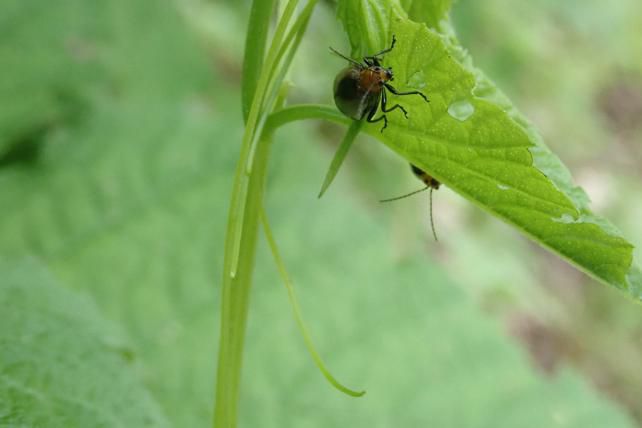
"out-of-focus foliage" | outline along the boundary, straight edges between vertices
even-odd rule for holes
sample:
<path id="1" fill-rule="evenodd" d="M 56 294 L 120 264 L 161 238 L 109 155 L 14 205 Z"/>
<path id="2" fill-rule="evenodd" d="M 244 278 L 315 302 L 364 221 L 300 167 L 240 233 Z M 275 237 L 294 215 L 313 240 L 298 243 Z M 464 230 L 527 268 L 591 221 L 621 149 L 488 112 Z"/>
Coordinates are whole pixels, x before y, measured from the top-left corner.
<path id="1" fill-rule="evenodd" d="M 164 427 L 168 425 L 159 408 L 135 376 L 129 361 L 130 351 L 117 330 L 103 319 L 93 302 L 59 286 L 42 266 L 32 260 L 15 262 L 0 260 L 0 334 L 0 425 L 8 427 L 114 427 L 118 426 L 145 427 Z"/>
<path id="2" fill-rule="evenodd" d="M 611 219 L 636 246 L 634 254 L 639 261 L 642 232 L 639 221 L 642 211 L 642 143 L 642 57 L 636 54 L 642 47 L 642 4 L 633 0 L 623 0 L 609 5 L 596 1 L 551 2 L 547 1 L 483 2 L 461 0 L 455 4 L 453 14 L 458 34 L 478 65 L 497 81 L 526 116 L 533 120 L 549 145 L 571 169 L 578 183 L 587 191 L 595 211 Z M 487 307 L 507 314 L 511 330 L 531 348 L 535 361 L 549 372 L 566 363 L 576 364 L 601 388 L 624 403 L 642 421 L 640 365 L 642 354 L 639 338 L 642 326 L 639 306 L 621 300 L 610 291 L 600 289 L 590 280 L 520 240 L 508 239 L 504 226 L 473 216 L 469 209 L 453 200 L 459 221 L 447 223 L 448 266 Z M 490 247 L 502 264 L 502 270 L 482 261 Z"/>
<path id="3" fill-rule="evenodd" d="M 65 0 L 51 8 L 38 1 L 16 2 L 11 16 L 22 25 L 3 37 L 3 47 L 21 46 L 21 33 L 38 34 L 38 40 L 52 50 L 51 68 L 64 67 L 70 62 L 79 71 L 66 73 L 64 84 L 88 104 L 77 118 L 58 123 L 38 138 L 36 156 L 27 163 L 24 157 L 14 159 L 0 170 L 0 254 L 29 254 L 41 258 L 63 283 L 91 294 L 106 316 L 119 323 L 131 338 L 142 378 L 175 426 L 204 426 L 210 418 L 215 355 L 217 292 L 214 279 L 219 276 L 223 218 L 228 194 L 229 176 L 241 124 L 239 110 L 222 103 L 238 97 L 238 90 L 226 96 L 218 73 L 214 75 L 207 63 L 207 55 L 171 3 L 114 1 L 93 3 Z M 30 72 L 28 60 L 38 54 L 24 46 L 15 67 L 5 69 L 3 77 L 30 89 L 39 74 Z M 84 74 L 83 86 L 77 86 L 74 74 Z M 81 45 L 85 56 L 77 60 L 75 46 Z M 54 91 L 61 85 L 53 85 L 39 90 Z M 40 19 L 30 19 L 36 11 L 44 16 Z M 216 99 L 208 91 L 220 88 Z M 11 108 L 3 96 L 3 109 Z M 36 125 L 40 116 L 30 117 Z"/>
<path id="4" fill-rule="evenodd" d="M 20 127 L 0 127 L 6 151 L 0 171 L 0 254 L 37 256 L 59 282 L 92 297 L 103 316 L 118 324 L 130 339 L 137 374 L 174 427 L 208 426 L 211 414 L 216 349 L 218 296 L 224 224 L 231 176 L 241 134 L 239 71 L 241 56 L 244 12 L 236 2 L 207 4 L 188 2 L 60 0 L 54 9 L 38 0 L 1 2 L 2 34 L 0 53 L 14 58 L 3 74 L 0 122 L 21 123 Z M 416 235 L 426 206 L 411 211 L 409 202 L 389 209 L 369 203 L 372 199 L 358 183 L 367 183 L 371 192 L 393 192 L 405 185 L 396 176 L 406 173 L 371 144 L 356 144 L 350 171 L 320 203 L 315 196 L 331 152 L 322 146 L 337 139 L 334 128 L 302 126 L 278 134 L 268 182 L 268 208 L 276 236 L 299 291 L 307 320 L 330 367 L 344 382 L 369 391 L 363 399 L 350 399 L 329 388 L 310 361 L 295 328 L 285 296 L 265 246 L 260 246 L 242 391 L 241 426 L 413 426 L 430 423 L 436 426 L 633 426 L 622 413 L 596 393 L 570 369 L 562 369 L 555 378 L 546 379 L 529 367 L 526 355 L 507 340 L 496 323 L 487 319 L 456 286 L 467 282 L 421 258 L 422 240 Z M 291 79 L 299 85 L 291 90 L 293 98 L 329 99 L 335 64 L 318 55 L 318 47 L 343 37 L 330 12 L 320 7 Z M 475 254 L 466 271 L 479 271 L 480 284 L 487 284 L 485 265 L 493 261 L 469 249 L 442 214 L 436 212 L 447 237 L 444 257 L 453 267 L 458 260 L 449 247 L 461 242 L 461 254 Z M 12 107 L 8 93 L 19 86 L 25 89 L 11 99 L 47 100 L 55 114 L 48 116 L 38 109 Z M 40 299 L 22 304 L 25 315 L 37 309 Z M 501 260 L 509 273 L 521 268 Z M 56 98 L 61 86 L 69 96 Z M 448 202 L 447 191 L 437 195 Z"/>

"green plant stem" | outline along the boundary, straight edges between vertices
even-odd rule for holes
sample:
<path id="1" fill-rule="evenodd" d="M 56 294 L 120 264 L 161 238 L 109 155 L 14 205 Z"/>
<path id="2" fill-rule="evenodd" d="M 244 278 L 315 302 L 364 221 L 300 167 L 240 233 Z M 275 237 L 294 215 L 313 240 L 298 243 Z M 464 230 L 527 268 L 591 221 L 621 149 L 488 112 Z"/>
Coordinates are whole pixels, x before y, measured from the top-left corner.
<path id="1" fill-rule="evenodd" d="M 265 50 L 270 21 L 271 16 L 275 6 L 276 0 L 254 0 L 249 19 L 244 54 L 242 81 L 242 107 L 244 120 L 247 121 L 252 102 L 253 102 L 257 84 L 265 55 Z"/>
<path id="2" fill-rule="evenodd" d="M 225 288 L 228 276 L 236 276 L 240 254 L 240 246 L 243 233 L 243 217 L 246 211 L 245 203 L 247 199 L 248 181 L 251 174 L 257 139 L 262 134 L 262 128 L 266 114 L 266 98 L 269 93 L 276 92 L 269 87 L 281 84 L 272 82 L 271 72 L 275 63 L 278 59 L 278 54 L 289 22 L 298 4 L 298 0 L 290 0 L 287 5 L 275 31 L 265 63 L 260 75 L 248 117 L 243 138 L 233 186 L 225 245 L 225 256 L 223 282 Z M 254 0 L 253 9 L 258 7 L 256 2 L 262 0 Z"/>
<path id="3" fill-rule="evenodd" d="M 310 0 L 286 37 L 286 32 L 299 0 L 289 0 L 282 16 L 278 23 L 263 67 L 260 74 L 248 114 L 233 186 L 226 233 L 222 285 L 220 337 L 213 424 L 214 428 L 235 428 L 237 424 L 238 404 L 244 340 L 255 255 L 259 212 L 262 196 L 270 140 L 262 137 L 267 114 L 277 98 L 282 81 L 309 21 L 310 14 L 317 0 Z M 253 9 L 258 8 L 260 0 L 254 0 Z M 270 19 L 267 14 L 261 13 L 262 19 Z"/>
<path id="4" fill-rule="evenodd" d="M 282 45 L 277 54 L 276 60 L 269 71 L 269 76 L 279 76 L 284 77 L 288 69 L 299 46 L 308 24 L 313 10 L 319 0 L 309 0 L 288 33 L 285 37 Z M 282 68 L 279 70 L 279 64 Z"/>
<path id="5" fill-rule="evenodd" d="M 254 154 L 255 165 L 250 175 L 246 195 L 245 212 L 242 216 L 243 222 L 242 226 L 243 232 L 239 252 L 244 255 L 239 261 L 237 273 L 233 278 L 230 274 L 231 270 L 229 248 L 226 244 L 221 310 L 221 326 L 214 415 L 214 428 L 232 428 L 236 427 L 243 346 L 256 245 L 259 211 L 263 196 L 264 181 L 272 135 L 277 128 L 293 121 L 309 119 L 324 119 L 344 124 L 352 122 L 332 107 L 321 105 L 302 105 L 282 109 L 270 115 L 265 123 L 264 138 L 260 139 Z M 232 238 L 231 229 L 234 225 L 228 224 L 228 240 Z M 244 159 L 239 159 L 239 166 L 243 165 Z"/>
<path id="6" fill-rule="evenodd" d="M 242 361 L 242 354 L 256 245 L 258 222 L 258 206 L 261 196 L 267 157 L 267 143 L 253 145 L 260 132 L 261 117 L 265 115 L 264 99 L 270 83 L 269 71 L 276 58 L 289 21 L 296 8 L 297 0 L 290 0 L 277 26 L 267 57 L 266 63 L 261 71 L 248 115 L 235 175 L 229 211 L 225 242 L 225 253 L 223 271 L 221 301 L 221 321 L 213 423 L 214 428 L 235 428 L 237 424 L 239 389 Z M 252 7 L 253 11 L 264 20 L 269 20 L 270 14 L 255 12 L 262 0 L 255 0 Z"/>
<path id="7" fill-rule="evenodd" d="M 286 124 L 295 121 L 317 119 L 332 121 L 338 124 L 348 125 L 353 121 L 341 113 L 334 107 L 328 105 L 314 104 L 301 104 L 284 108 L 276 111 L 269 116 L 265 126 L 266 132 L 269 132 Z"/>
<path id="8" fill-rule="evenodd" d="M 216 398 L 214 413 L 214 428 L 232 428 L 236 427 L 238 401 L 244 340 L 255 256 L 260 206 L 262 202 L 265 174 L 269 154 L 270 140 L 260 139 L 255 155 L 253 173 L 250 177 L 247 194 L 246 212 L 243 218 L 243 235 L 240 246 L 240 251 L 243 256 L 240 260 L 236 276 L 230 277 L 228 272 L 223 272 L 228 278 L 224 282 L 222 304 L 221 334 L 217 375 Z"/>

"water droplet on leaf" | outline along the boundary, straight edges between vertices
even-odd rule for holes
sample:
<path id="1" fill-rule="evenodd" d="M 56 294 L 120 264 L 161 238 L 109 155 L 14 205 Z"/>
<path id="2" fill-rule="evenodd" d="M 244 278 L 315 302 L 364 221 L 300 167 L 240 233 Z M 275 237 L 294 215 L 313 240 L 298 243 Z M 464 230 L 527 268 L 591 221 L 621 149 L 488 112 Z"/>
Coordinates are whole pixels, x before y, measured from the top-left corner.
<path id="1" fill-rule="evenodd" d="M 576 218 L 569 214 L 563 214 L 558 218 L 553 218 L 551 219 L 555 222 L 568 224 L 577 222 L 578 221 Z"/>
<path id="2" fill-rule="evenodd" d="M 416 72 L 409 77 L 407 81 L 408 86 L 413 88 L 422 89 L 426 87 L 426 79 L 424 74 L 422 70 Z"/>
<path id="3" fill-rule="evenodd" d="M 463 100 L 452 103 L 448 108 L 448 112 L 450 116 L 460 121 L 465 121 L 474 113 L 475 109 L 473 105 L 467 100 Z"/>

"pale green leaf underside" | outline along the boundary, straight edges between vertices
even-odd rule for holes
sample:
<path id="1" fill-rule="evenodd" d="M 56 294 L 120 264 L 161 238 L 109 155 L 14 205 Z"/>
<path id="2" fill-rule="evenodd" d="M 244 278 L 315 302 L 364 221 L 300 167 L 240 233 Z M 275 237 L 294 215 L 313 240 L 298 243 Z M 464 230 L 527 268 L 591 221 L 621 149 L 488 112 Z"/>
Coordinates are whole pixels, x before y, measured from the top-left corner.
<path id="1" fill-rule="evenodd" d="M 452 5 L 453 0 L 401 0 L 402 7 L 407 13 L 409 18 L 416 22 L 424 22 L 431 28 L 436 28 L 442 20 L 446 19 L 449 11 Z"/>
<path id="2" fill-rule="evenodd" d="M 0 426 L 47 427 L 149 427 L 168 426 L 159 409 L 136 378 L 128 361 L 131 357 L 129 351 L 119 343 L 118 335 L 111 326 L 97 315 L 97 308 L 89 301 L 57 285 L 44 268 L 34 261 L 8 262 L 0 259 L 0 381 Z"/>
<path id="3" fill-rule="evenodd" d="M 382 135 L 376 125 L 365 128 L 368 133 L 381 140 L 392 149 L 474 203 L 514 225 L 535 241 L 557 253 L 590 275 L 640 298 L 639 285 L 630 283 L 638 276 L 631 274 L 633 246 L 620 236 L 612 225 L 588 211 L 582 191 L 568 184 L 565 167 L 537 140 L 536 134 L 514 112 L 510 104 L 493 91 L 493 85 L 470 66 L 465 66 L 454 58 L 447 37 L 431 31 L 424 25 L 409 20 L 399 8 L 390 7 L 386 28 L 398 38 L 396 48 L 385 58 L 385 64 L 395 70 L 394 83 L 399 90 L 420 89 L 432 100 L 428 105 L 418 97 L 404 96 L 401 102 L 409 110 L 409 120 L 394 112 L 389 115 L 390 124 Z M 346 25 L 358 19 L 359 3 L 369 3 L 372 10 L 383 10 L 372 6 L 377 1 L 350 1 L 352 8 L 343 5 L 341 17 Z M 384 20 L 380 13 L 376 20 L 364 18 L 360 28 L 376 32 L 368 23 Z M 350 38 L 361 37 L 359 33 L 348 31 Z M 352 40 L 353 47 L 368 43 Z M 492 96 L 480 97 L 478 91 Z"/>

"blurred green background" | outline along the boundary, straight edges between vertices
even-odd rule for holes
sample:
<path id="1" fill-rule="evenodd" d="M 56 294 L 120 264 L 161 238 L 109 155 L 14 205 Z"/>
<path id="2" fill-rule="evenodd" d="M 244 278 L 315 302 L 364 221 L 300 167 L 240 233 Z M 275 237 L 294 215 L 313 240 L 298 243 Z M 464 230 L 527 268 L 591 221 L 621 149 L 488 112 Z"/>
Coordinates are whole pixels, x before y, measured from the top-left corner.
<path id="1" fill-rule="evenodd" d="M 294 124 L 277 133 L 267 184 L 267 211 L 317 345 L 333 373 L 350 387 L 369 391 L 361 400 L 344 396 L 327 385 L 306 353 L 267 247 L 261 240 L 251 306 L 241 398 L 242 427 L 553 427 L 626 427 L 642 425 L 642 309 L 622 295 L 595 282 L 443 187 L 434 196 L 434 220 L 441 242 L 432 242 L 425 194 L 384 206 L 377 201 L 418 188 L 405 163 L 371 138 L 359 138 L 331 190 L 321 201 L 315 197 L 344 129 L 324 122 Z M 121 327 L 134 371 L 170 425 L 180 427 L 209 426 L 213 399 L 223 238 L 231 180 L 243 130 L 240 114 L 240 78 L 249 2 L 192 0 L 82 1 L 3 0 L 0 9 L 0 257 L 12 260 L 35 257 L 61 285 L 96 302 L 100 315 Z M 642 244 L 642 187 L 640 183 L 642 150 L 642 4 L 638 0 L 596 1 L 458 0 L 451 14 L 458 34 L 476 61 L 537 127 L 591 197 L 594 210 L 612 220 L 633 244 Z M 329 1 L 320 2 L 288 78 L 290 102 L 332 103 L 332 80 L 344 62 L 328 54 L 328 45 L 347 52 L 347 42 Z M 25 304 L 24 318 L 35 309 Z"/>

